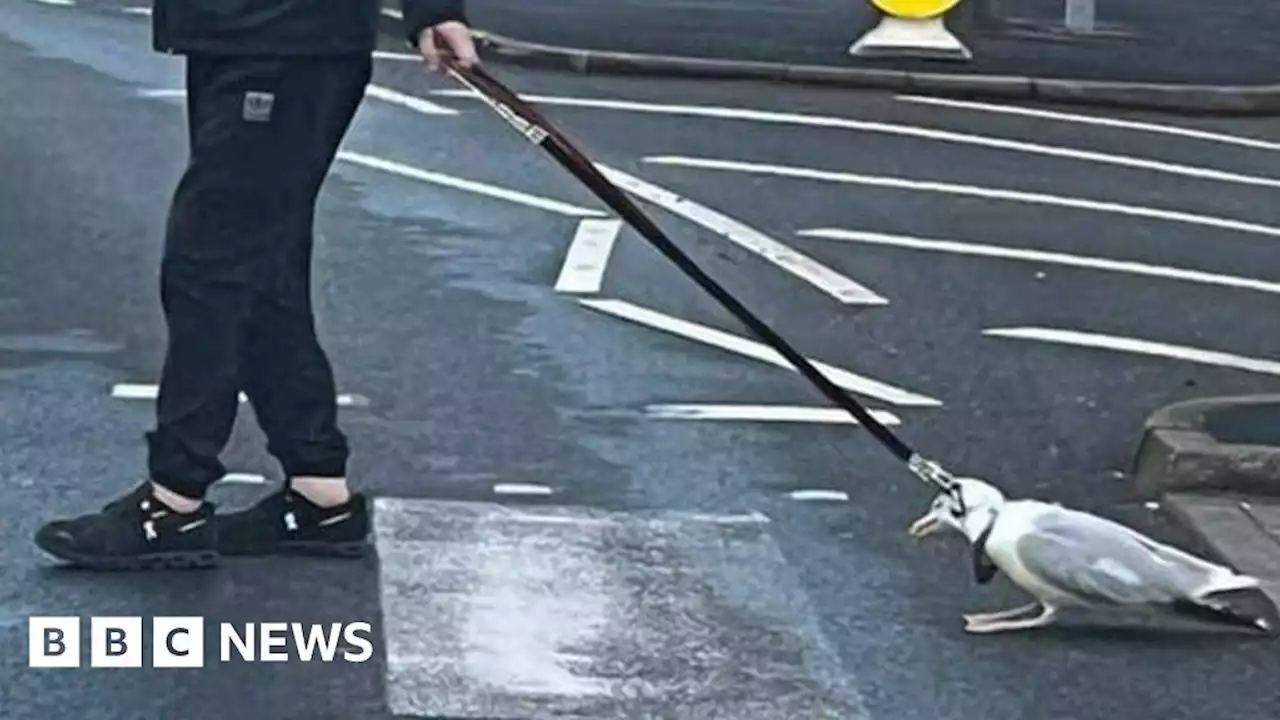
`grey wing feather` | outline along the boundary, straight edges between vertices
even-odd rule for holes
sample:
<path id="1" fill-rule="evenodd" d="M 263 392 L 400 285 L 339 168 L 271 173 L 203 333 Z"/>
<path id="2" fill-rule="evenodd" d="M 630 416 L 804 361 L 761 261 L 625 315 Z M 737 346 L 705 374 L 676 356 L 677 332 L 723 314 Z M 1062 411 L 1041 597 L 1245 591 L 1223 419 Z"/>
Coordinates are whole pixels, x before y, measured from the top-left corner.
<path id="1" fill-rule="evenodd" d="M 1188 598 L 1208 582 L 1213 571 L 1211 566 L 1178 554 L 1159 552 L 1159 547 L 1142 542 L 1135 533 L 1110 521 L 1084 513 L 1063 508 L 1052 508 L 1035 519 L 1032 532 L 1017 540 L 1015 551 L 1025 569 L 1046 583 L 1082 600 L 1108 604 L 1146 604 L 1165 603 Z"/>

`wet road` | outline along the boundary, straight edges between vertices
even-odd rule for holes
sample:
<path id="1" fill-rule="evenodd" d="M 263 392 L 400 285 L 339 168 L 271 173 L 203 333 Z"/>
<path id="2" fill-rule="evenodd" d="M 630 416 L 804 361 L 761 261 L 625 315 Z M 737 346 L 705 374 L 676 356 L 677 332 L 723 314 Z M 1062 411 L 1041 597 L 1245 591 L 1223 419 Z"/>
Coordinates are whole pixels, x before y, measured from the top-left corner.
<path id="1" fill-rule="evenodd" d="M 976 639 L 962 633 L 959 613 L 1012 602 L 1007 587 L 975 590 L 958 543 L 912 546 L 903 530 L 929 496 L 859 430 L 836 422 L 795 373 L 760 360 L 735 323 L 625 227 L 559 168 L 446 80 L 426 78 L 390 44 L 320 206 L 317 280 L 321 331 L 337 366 L 359 484 L 380 497 L 379 563 L 358 566 L 253 560 L 201 577 L 92 577 L 50 571 L 27 539 L 47 515 L 90 507 L 138 476 L 163 337 L 154 290 L 164 204 L 184 161 L 179 64 L 149 52 L 147 20 L 118 2 L 66 7 L 17 2 L 0 7 L 0 231 L 0 480 L 8 494 L 0 594 L 4 612 L 0 716 L 22 718 L 56 711 L 86 717 L 388 718 L 389 710 L 480 717 L 475 678 L 488 677 L 492 697 L 513 698 L 539 684 L 550 696 L 592 696 L 598 686 L 532 668 L 573 663 L 551 647 L 598 615 L 667 634 L 597 630 L 620 654 L 651 646 L 653 687 L 678 686 L 736 718 L 776 717 L 782 710 L 744 710 L 735 694 L 786 697 L 792 715 L 877 718 L 1154 717 L 1274 718 L 1277 653 L 1269 642 L 1079 618 L 1037 634 Z M 676 241 L 811 357 L 846 371 L 839 380 L 892 418 L 907 439 L 959 472 L 982 474 L 1010 490 L 1086 507 L 1165 534 L 1122 476 L 1143 418 L 1157 406 L 1195 395 L 1263 391 L 1276 387 L 1280 140 L 1273 123 L 1064 116 L 1063 112 L 735 84 L 679 83 L 558 76 L 497 69 L 639 195 Z M 219 621 L 374 622 L 383 641 L 368 664 L 216 665 L 197 671 L 28 670 L 25 621 L 31 615 L 203 615 Z M 245 502 L 275 470 L 247 426 L 227 454 L 234 475 L 216 493 L 224 503 Z M 748 680 L 669 638 L 704 637 L 711 648 L 773 678 Z M 537 571 L 576 581 L 557 605 L 538 595 Z M 431 693 L 442 665 L 470 671 L 470 687 Z M 648 587 L 609 606 L 592 583 Z M 440 584 L 487 593 L 468 610 Z M 641 522 L 638 512 L 686 512 Z M 585 717 L 621 717 L 610 704 Z"/>

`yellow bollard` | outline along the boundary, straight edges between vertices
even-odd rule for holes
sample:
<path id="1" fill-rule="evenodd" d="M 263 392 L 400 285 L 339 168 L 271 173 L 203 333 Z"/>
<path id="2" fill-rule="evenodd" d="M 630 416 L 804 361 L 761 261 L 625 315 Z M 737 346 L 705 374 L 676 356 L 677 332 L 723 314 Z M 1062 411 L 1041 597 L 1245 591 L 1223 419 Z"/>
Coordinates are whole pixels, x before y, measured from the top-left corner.
<path id="1" fill-rule="evenodd" d="M 867 0 L 881 15 L 880 22 L 855 42 L 848 50 L 850 55 L 861 57 L 911 57 L 933 59 L 970 60 L 973 54 L 945 25 L 945 15 L 959 5 L 962 0 Z"/>

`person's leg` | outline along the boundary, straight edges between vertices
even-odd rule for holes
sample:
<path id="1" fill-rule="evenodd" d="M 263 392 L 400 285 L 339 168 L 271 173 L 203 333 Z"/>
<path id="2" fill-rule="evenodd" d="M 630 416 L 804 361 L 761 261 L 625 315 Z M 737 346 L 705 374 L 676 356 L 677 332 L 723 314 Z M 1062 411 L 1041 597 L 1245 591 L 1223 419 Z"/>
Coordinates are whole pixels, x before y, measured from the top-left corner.
<path id="1" fill-rule="evenodd" d="M 282 238 L 288 245 L 268 291 L 260 293 L 255 299 L 242 356 L 243 385 L 268 442 L 268 451 L 278 459 L 289 481 L 312 479 L 311 484 L 326 483 L 320 492 L 330 498 L 313 498 L 330 505 L 345 502 L 349 493 L 344 479 L 349 451 L 347 439 L 338 426 L 337 391 L 333 368 L 317 337 L 312 300 L 313 215 L 315 195 L 307 207 L 296 210 L 302 216 L 293 237 Z"/>
<path id="2" fill-rule="evenodd" d="M 216 557 L 216 525 L 210 521 L 214 510 L 201 501 L 208 487 L 225 473 L 219 459 L 237 414 L 242 346 L 254 295 L 268 274 L 286 224 L 279 210 L 289 200 L 277 170 L 290 161 L 277 150 L 290 129 L 275 119 L 263 99 L 280 90 L 282 62 L 263 58 L 193 56 L 188 59 L 187 88 L 191 148 L 189 163 L 172 197 L 161 269 L 161 299 L 168 327 L 168 343 L 161 377 L 155 429 L 148 433 L 150 480 L 100 512 L 48 524 L 37 534 L 36 543 L 48 553 L 76 564 L 106 568 L 212 564 Z"/>
<path id="3" fill-rule="evenodd" d="M 289 212 L 292 222 L 271 281 L 255 298 L 241 362 L 243 385 L 268 441 L 268 450 L 279 460 L 288 480 L 285 488 L 246 511 L 219 516 L 220 550 L 229 555 L 293 552 L 332 555 L 361 555 L 369 527 L 364 497 L 350 492 L 345 479 L 349 445 L 337 422 L 336 383 L 331 365 L 316 335 L 311 285 L 315 203 L 333 160 L 362 99 L 372 70 L 369 56 L 308 59 L 291 64 L 286 73 L 291 91 L 307 101 L 278 106 L 285 117 L 295 108 L 303 115 L 290 121 L 299 192 Z"/>

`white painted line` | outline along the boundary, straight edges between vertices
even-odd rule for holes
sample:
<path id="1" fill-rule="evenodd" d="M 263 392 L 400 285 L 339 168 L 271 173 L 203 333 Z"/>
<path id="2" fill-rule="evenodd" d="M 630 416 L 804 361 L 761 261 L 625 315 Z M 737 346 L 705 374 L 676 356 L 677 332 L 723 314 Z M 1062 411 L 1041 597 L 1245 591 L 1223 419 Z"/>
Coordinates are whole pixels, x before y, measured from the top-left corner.
<path id="1" fill-rule="evenodd" d="M 142 7 L 136 6 L 134 7 L 125 7 L 121 9 L 122 13 L 144 16 L 152 16 L 152 7 Z"/>
<path id="2" fill-rule="evenodd" d="M 424 99 L 409 95 L 385 87 L 369 84 L 366 89 L 366 96 L 405 108 L 425 115 L 459 115 L 459 111 L 434 103 Z"/>
<path id="3" fill-rule="evenodd" d="M 693 404 L 657 404 L 646 406 L 645 414 L 654 419 L 785 422 L 859 425 L 857 421 L 845 410 L 836 408 L 776 405 Z M 902 424 L 899 417 L 887 411 L 871 410 L 872 416 L 883 425 L 896 426 Z"/>
<path id="4" fill-rule="evenodd" d="M 34 0 L 36 3 L 53 6 L 67 7 L 76 6 L 74 0 Z"/>
<path id="5" fill-rule="evenodd" d="M 403 19 L 403 15 L 401 11 L 396 9 L 390 8 L 381 8 L 380 11 L 382 15 L 396 19 Z"/>
<path id="6" fill-rule="evenodd" d="M 158 385 L 150 385 L 122 383 L 113 385 L 111 392 L 112 397 L 119 399 L 142 400 L 155 400 L 158 394 Z"/>
<path id="7" fill-rule="evenodd" d="M 786 245 L 743 223 L 663 188 L 618 170 L 597 164 L 597 168 L 610 180 L 626 191 L 718 234 L 746 250 L 755 254 L 845 304 L 882 305 L 888 304 L 888 300 L 869 289 Z"/>
<path id="8" fill-rule="evenodd" d="M 423 62 L 424 58 L 418 54 L 392 52 L 375 50 L 371 55 L 376 59 L 386 60 Z"/>
<path id="9" fill-rule="evenodd" d="M 154 400 L 158 398 L 158 385 L 152 384 L 121 383 L 113 385 L 111 393 L 113 398 L 131 400 Z M 340 407 L 351 407 L 366 406 L 370 404 L 369 399 L 363 396 L 354 394 L 338 394 L 336 398 L 336 404 Z M 247 397 L 242 391 L 238 397 L 240 403 L 249 402 Z"/>
<path id="10" fill-rule="evenodd" d="M 553 493 L 552 489 L 544 485 L 511 483 L 502 483 L 494 486 L 493 491 L 496 494 L 503 495 L 548 496 Z"/>
<path id="11" fill-rule="evenodd" d="M 146 89 L 139 91 L 139 95 L 150 98 L 185 98 L 187 90 L 179 88 L 177 89 Z"/>
<path id="12" fill-rule="evenodd" d="M 616 300 L 596 300 L 579 298 L 578 302 L 592 309 L 651 328 L 794 371 L 793 367 L 778 353 L 762 343 L 674 317 L 624 301 Z M 836 385 L 856 393 L 901 406 L 924 407 L 937 407 L 943 403 L 933 398 L 917 394 L 855 374 L 847 370 L 815 361 L 814 366 Z"/>
<path id="13" fill-rule="evenodd" d="M 1280 143 L 1247 137 L 1154 123 L 1061 112 L 1015 106 L 921 96 L 900 95 L 895 99 L 906 102 L 1054 120 L 1066 122 L 1167 135 L 1280 152 Z"/>
<path id="14" fill-rule="evenodd" d="M 371 404 L 369 398 L 356 394 L 338 394 L 336 397 L 336 404 L 340 407 L 366 407 Z"/>
<path id="15" fill-rule="evenodd" d="M 601 217 L 602 212 L 481 182 L 468 180 L 449 175 L 429 171 L 381 158 L 348 151 L 340 151 L 337 158 L 355 164 L 424 182 L 474 193 L 572 217 Z"/>
<path id="16" fill-rule="evenodd" d="M 847 502 L 849 498 L 847 493 L 842 491 L 815 489 L 803 489 L 790 492 L 789 495 L 793 500 L 802 501 L 818 501 Z"/>
<path id="17" fill-rule="evenodd" d="M 816 228 L 797 232 L 800 236 L 842 241 L 884 245 L 919 250 L 1035 262 L 1117 272 L 1280 294 L 1280 283 L 1256 279 L 1126 261 L 1053 252 L 879 233 L 831 228 Z"/>
<path id="18" fill-rule="evenodd" d="M 1221 352 L 1124 337 L 1041 327 L 1016 327 L 1012 328 L 995 328 L 984 330 L 983 335 L 1007 338 L 1022 339 L 1103 349 L 1176 359 L 1196 363 L 1271 375 L 1280 375 L 1280 361 L 1253 358 Z"/>
<path id="19" fill-rule="evenodd" d="M 752 109 L 709 106 L 670 105 L 630 101 L 578 98 L 539 95 L 527 95 L 526 100 L 543 104 L 660 114 L 726 119 L 840 129 L 876 133 L 989 148 L 1148 170 L 1170 174 L 1235 183 L 1280 187 L 1280 179 L 1248 175 L 1130 156 L 1113 154 L 900 124 Z M 468 91 L 441 90 L 431 94 L 463 98 L 475 98 Z"/>
<path id="20" fill-rule="evenodd" d="M 227 473 L 217 482 L 232 484 L 252 484 L 256 485 L 267 484 L 268 480 L 262 475 L 246 473 Z"/>
<path id="21" fill-rule="evenodd" d="M 554 288 L 557 293 L 595 293 L 600 291 L 605 271 L 612 251 L 623 224 L 619 219 L 585 219 L 580 221 L 565 257 L 564 262 Z"/>
<path id="22" fill-rule="evenodd" d="M 680 156 L 651 156 L 644 158 L 645 162 L 662 165 L 767 175 L 849 184 L 857 184 L 925 192 L 931 192 L 1070 208 L 1191 224 L 1280 238 L 1280 227 L 1271 226 L 1226 218 L 1116 203 L 1006 189 L 907 179 L 899 177 L 877 176 L 820 170 L 816 169 Z"/>

